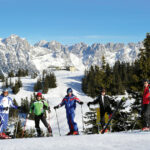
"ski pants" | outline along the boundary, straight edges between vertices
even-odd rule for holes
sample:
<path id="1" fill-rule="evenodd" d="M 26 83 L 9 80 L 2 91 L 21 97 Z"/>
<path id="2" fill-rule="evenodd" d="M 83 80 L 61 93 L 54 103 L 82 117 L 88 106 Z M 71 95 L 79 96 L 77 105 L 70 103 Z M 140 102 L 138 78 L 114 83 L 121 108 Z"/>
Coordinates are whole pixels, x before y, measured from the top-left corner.
<path id="1" fill-rule="evenodd" d="M 143 123 L 143 127 L 150 127 L 150 104 L 143 104 L 142 109 Z"/>
<path id="2" fill-rule="evenodd" d="M 9 115 L 5 113 L 0 113 L 0 133 L 4 133 L 2 132 L 6 131 L 8 123 L 8 119 Z"/>
<path id="3" fill-rule="evenodd" d="M 105 113 L 109 114 L 108 115 L 112 114 L 112 111 L 110 107 L 106 107 L 105 109 L 100 109 L 100 121 L 102 128 L 106 125 L 105 120 Z"/>
<path id="4" fill-rule="evenodd" d="M 105 114 L 101 114 L 100 117 L 100 121 L 102 128 L 105 126 Z"/>
<path id="5" fill-rule="evenodd" d="M 40 119 L 44 125 L 48 130 L 50 132 L 52 132 L 51 129 L 50 125 L 47 123 L 46 118 L 43 113 L 42 115 L 36 116 L 35 114 L 35 127 L 39 136 L 41 134 L 40 123 Z"/>
<path id="6" fill-rule="evenodd" d="M 77 123 L 74 121 L 75 115 L 75 113 L 73 112 L 71 113 L 67 113 L 67 120 L 69 127 L 70 131 L 78 131 Z"/>

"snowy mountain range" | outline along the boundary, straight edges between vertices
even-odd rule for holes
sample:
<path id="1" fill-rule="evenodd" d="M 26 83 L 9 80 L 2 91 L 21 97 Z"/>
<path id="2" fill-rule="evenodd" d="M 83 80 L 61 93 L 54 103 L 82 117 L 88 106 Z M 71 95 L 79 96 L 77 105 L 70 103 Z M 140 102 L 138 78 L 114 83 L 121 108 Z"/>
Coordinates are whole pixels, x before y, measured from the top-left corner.
<path id="1" fill-rule="evenodd" d="M 61 43 L 54 41 L 49 42 L 42 40 L 37 43 L 33 46 L 29 44 L 27 40 L 16 35 L 11 35 L 10 37 L 3 39 L 0 38 L 0 68 L 1 72 L 7 73 L 11 70 L 17 71 L 19 68 L 28 69 L 30 73 L 42 71 L 44 69 L 46 69 L 52 67 L 59 67 L 74 66 L 76 69 L 81 70 L 85 70 L 83 69 L 88 68 L 92 65 L 97 65 L 101 66 L 101 60 L 102 56 L 105 56 L 106 62 L 108 62 L 111 66 L 118 60 L 128 62 L 133 62 L 137 57 L 140 48 L 144 48 L 142 42 L 136 43 L 130 43 L 126 44 L 120 43 L 109 43 L 105 44 L 95 43 L 90 46 L 84 43 L 80 43 L 70 46 L 62 45 Z"/>

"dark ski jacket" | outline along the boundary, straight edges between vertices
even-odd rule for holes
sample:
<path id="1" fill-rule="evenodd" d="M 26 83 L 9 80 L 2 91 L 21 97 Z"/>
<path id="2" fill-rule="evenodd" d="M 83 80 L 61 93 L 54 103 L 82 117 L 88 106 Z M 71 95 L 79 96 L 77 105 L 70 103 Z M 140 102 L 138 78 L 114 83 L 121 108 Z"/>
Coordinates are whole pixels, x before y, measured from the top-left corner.
<path id="1" fill-rule="evenodd" d="M 100 95 L 92 102 L 89 103 L 94 104 L 99 104 L 100 110 L 100 114 L 103 115 L 104 115 L 106 111 L 108 114 L 112 114 L 112 111 L 110 107 L 110 100 L 108 96 L 104 96 L 104 104 L 102 101 L 102 96 Z"/>

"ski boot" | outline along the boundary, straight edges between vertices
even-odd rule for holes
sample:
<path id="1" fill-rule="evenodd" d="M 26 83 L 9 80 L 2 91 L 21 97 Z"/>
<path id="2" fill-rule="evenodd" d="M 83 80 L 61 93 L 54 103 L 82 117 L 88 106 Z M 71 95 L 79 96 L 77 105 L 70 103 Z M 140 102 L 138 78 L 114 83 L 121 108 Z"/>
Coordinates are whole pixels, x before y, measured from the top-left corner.
<path id="1" fill-rule="evenodd" d="M 109 132 L 109 129 L 107 129 L 106 128 L 105 133 Z M 103 131 L 103 130 L 104 129 L 100 130 L 100 133 L 104 132 Z"/>
<path id="2" fill-rule="evenodd" d="M 40 128 L 36 128 L 37 132 L 37 137 L 41 137 L 41 132 Z"/>
<path id="3" fill-rule="evenodd" d="M 49 126 L 48 128 L 49 136 L 53 136 L 51 127 Z"/>
<path id="4" fill-rule="evenodd" d="M 73 133 L 73 131 L 71 131 L 66 134 L 67 135 L 72 135 Z"/>
<path id="5" fill-rule="evenodd" d="M 149 127 L 146 127 L 142 128 L 142 131 L 150 131 L 150 128 Z"/>
<path id="6" fill-rule="evenodd" d="M 0 139 L 11 139 L 11 137 L 10 137 L 4 133 L 0 133 Z"/>
<path id="7" fill-rule="evenodd" d="M 74 131 L 72 135 L 79 135 L 79 132 L 78 131 Z"/>

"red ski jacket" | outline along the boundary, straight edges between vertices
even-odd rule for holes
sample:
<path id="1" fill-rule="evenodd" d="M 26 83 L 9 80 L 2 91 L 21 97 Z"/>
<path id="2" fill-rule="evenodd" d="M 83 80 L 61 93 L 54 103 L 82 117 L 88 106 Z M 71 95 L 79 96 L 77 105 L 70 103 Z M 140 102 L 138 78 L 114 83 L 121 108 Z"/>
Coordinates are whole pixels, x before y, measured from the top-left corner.
<path id="1" fill-rule="evenodd" d="M 143 95 L 143 104 L 149 104 L 150 102 L 150 93 L 149 89 L 150 85 L 147 86 L 149 87 L 145 87 Z"/>

